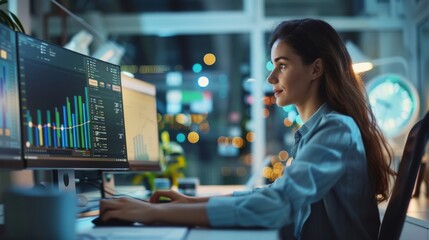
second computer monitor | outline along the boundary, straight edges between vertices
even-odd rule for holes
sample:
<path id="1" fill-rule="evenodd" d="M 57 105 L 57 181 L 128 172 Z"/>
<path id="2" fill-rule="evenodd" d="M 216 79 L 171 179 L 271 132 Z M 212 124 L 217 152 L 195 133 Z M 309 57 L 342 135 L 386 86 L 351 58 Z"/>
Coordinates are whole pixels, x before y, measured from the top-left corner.
<path id="1" fill-rule="evenodd" d="M 18 34 L 18 46 L 19 72 L 21 92 L 21 104 L 24 157 L 29 168 L 61 169 L 107 169 L 112 170 L 128 168 L 126 149 L 120 70 L 119 66 L 98 60 L 34 38 L 23 34 Z"/>
<path id="2" fill-rule="evenodd" d="M 126 132 L 127 152 L 130 168 L 132 170 L 145 170 L 156 171 L 160 170 L 160 153 L 159 138 L 156 103 L 156 89 L 154 85 L 122 74 L 124 110 Z"/>
<path id="3" fill-rule="evenodd" d="M 21 147 L 21 139 L 19 105 L 19 91 L 17 67 L 16 42 L 16 33 L 5 25 L 0 24 L 0 116 L 0 169 L 11 169 L 22 168 L 24 165 L 22 160 Z"/>

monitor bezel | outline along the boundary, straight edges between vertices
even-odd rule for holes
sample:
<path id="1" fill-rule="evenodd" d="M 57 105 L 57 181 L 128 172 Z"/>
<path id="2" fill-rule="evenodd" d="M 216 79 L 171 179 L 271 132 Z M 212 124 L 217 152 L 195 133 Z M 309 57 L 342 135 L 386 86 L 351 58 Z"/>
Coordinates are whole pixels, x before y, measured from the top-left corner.
<path id="1" fill-rule="evenodd" d="M 128 161 L 129 165 L 129 170 L 132 171 L 160 171 L 162 170 L 161 165 L 159 161 L 158 162 L 152 161 L 148 161 L 144 162 L 140 160 L 130 160 Z"/>
<path id="2" fill-rule="evenodd" d="M 62 169 L 85 170 L 128 170 L 129 166 L 128 161 L 105 161 L 101 160 L 97 161 L 92 159 L 87 161 L 71 160 L 50 160 L 38 159 L 28 160 L 24 158 L 26 162 L 26 169 Z"/>
<path id="3" fill-rule="evenodd" d="M 19 90 L 20 98 L 20 114 L 21 122 L 20 120 L 21 132 L 21 147 L 22 145 L 21 154 L 26 169 L 42 169 L 49 170 L 62 169 L 85 170 L 95 170 L 122 171 L 129 170 L 128 159 L 125 154 L 125 160 L 114 160 L 110 159 L 106 161 L 101 158 L 88 158 L 88 160 L 75 160 L 71 159 L 65 160 L 61 160 L 43 159 L 42 157 L 38 157 L 35 159 L 28 159 L 31 157 L 26 157 L 25 152 L 25 144 L 23 127 L 24 129 L 23 120 L 21 98 L 21 64 L 19 60 L 19 44 L 20 36 L 28 38 L 31 38 L 49 45 L 54 46 L 81 56 L 87 58 L 91 58 L 104 63 L 115 66 L 120 70 L 120 66 L 86 55 L 74 51 L 63 47 L 57 44 L 48 42 L 38 38 L 23 33 L 17 32 L 16 35 L 16 39 L 18 70 L 18 80 L 20 88 Z M 121 80 L 121 89 L 122 87 L 122 78 Z M 125 144 L 125 152 L 126 150 L 126 142 Z M 121 90 L 121 96 L 122 94 L 122 88 Z"/>
<path id="4" fill-rule="evenodd" d="M 0 160 L 0 171 L 5 170 L 21 170 L 25 168 L 25 165 L 23 160 L 22 159 L 20 160 Z"/>

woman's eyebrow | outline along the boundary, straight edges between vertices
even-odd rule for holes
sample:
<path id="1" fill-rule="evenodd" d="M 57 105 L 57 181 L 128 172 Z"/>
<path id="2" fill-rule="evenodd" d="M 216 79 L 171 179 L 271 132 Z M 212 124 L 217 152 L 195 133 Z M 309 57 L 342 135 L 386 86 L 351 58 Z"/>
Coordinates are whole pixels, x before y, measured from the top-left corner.
<path id="1" fill-rule="evenodd" d="M 276 58 L 275 57 L 274 62 L 278 62 L 280 60 L 284 60 L 289 61 L 291 60 L 287 57 L 283 56 L 280 56 Z"/>

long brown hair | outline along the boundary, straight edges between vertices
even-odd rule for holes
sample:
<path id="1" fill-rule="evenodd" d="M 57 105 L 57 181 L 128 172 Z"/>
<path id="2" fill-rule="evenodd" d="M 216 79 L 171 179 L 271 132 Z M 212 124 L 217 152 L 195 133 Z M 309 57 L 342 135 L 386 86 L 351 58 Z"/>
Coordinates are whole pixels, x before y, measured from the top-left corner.
<path id="1" fill-rule="evenodd" d="M 352 68 L 352 62 L 343 42 L 337 32 L 327 23 L 321 20 L 313 19 L 301 19 L 297 20 L 284 21 L 277 26 L 273 32 L 270 41 L 271 47 L 277 39 L 283 40 L 299 54 L 304 64 L 311 64 L 318 58 L 322 59 L 324 68 L 324 72 L 320 84 L 319 93 L 321 98 L 329 104 L 332 108 L 338 112 L 352 117 L 357 124 L 360 130 L 365 148 L 369 175 L 374 184 L 377 202 L 380 202 L 388 199 L 390 193 L 389 184 L 390 177 L 396 173 L 390 168 L 393 156 L 391 149 L 378 126 L 367 99 L 364 83 L 359 76 L 355 74 Z"/>

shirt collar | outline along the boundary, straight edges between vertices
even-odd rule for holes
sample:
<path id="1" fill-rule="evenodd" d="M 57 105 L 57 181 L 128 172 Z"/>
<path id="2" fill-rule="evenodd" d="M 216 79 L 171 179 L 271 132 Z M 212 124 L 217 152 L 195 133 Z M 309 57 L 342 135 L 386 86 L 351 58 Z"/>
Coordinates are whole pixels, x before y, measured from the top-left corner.
<path id="1" fill-rule="evenodd" d="M 304 135 L 317 124 L 319 119 L 326 114 L 331 111 L 331 109 L 327 103 L 323 103 L 319 108 L 301 127 L 298 131 L 302 135 Z"/>

